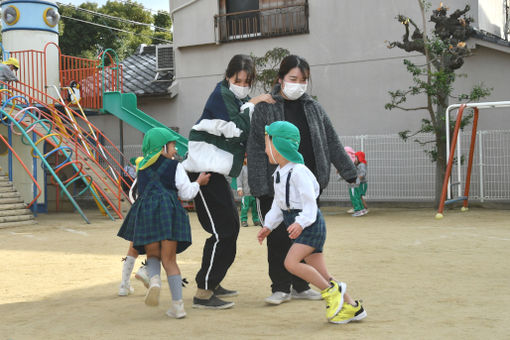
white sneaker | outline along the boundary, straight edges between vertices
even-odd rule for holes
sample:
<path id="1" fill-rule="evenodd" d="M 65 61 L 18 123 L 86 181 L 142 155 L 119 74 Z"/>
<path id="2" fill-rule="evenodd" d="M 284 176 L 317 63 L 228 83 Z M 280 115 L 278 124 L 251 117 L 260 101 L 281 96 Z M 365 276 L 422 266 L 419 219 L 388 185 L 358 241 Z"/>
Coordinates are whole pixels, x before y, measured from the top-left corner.
<path id="1" fill-rule="evenodd" d="M 150 283 L 145 298 L 145 304 L 149 306 L 157 306 L 159 303 L 159 298 L 161 287 L 161 280 L 159 275 L 154 275 L 156 276 L 151 277 L 149 281 Z"/>
<path id="2" fill-rule="evenodd" d="M 354 209 L 352 208 L 348 210 L 347 213 L 351 214 L 354 213 Z"/>
<path id="3" fill-rule="evenodd" d="M 363 209 L 358 211 L 357 211 L 353 214 L 351 215 L 354 217 L 358 217 L 366 215 L 368 213 L 367 210 Z"/>
<path id="4" fill-rule="evenodd" d="M 149 279 L 147 270 L 146 266 L 142 265 L 136 273 L 135 276 L 135 278 L 143 283 L 146 288 L 149 288 Z"/>
<path id="5" fill-rule="evenodd" d="M 178 319 L 183 318 L 187 315 L 184 309 L 184 304 L 182 300 L 177 300 L 179 301 L 172 301 L 172 304 L 170 308 L 166 313 L 169 317 L 177 318 Z"/>
<path id="6" fill-rule="evenodd" d="M 265 299 L 266 302 L 270 304 L 278 305 L 284 302 L 291 300 L 291 296 L 290 293 L 285 293 L 280 291 L 276 291 L 278 292 L 275 292 L 270 296 Z"/>
<path id="7" fill-rule="evenodd" d="M 118 296 L 127 296 L 134 293 L 134 290 L 129 284 L 121 283 L 119 289 Z"/>
<path id="8" fill-rule="evenodd" d="M 322 300 L 322 294 L 310 288 L 309 289 L 302 292 L 298 292 L 294 289 L 291 290 L 291 298 L 294 299 L 298 299 L 317 300 Z"/>

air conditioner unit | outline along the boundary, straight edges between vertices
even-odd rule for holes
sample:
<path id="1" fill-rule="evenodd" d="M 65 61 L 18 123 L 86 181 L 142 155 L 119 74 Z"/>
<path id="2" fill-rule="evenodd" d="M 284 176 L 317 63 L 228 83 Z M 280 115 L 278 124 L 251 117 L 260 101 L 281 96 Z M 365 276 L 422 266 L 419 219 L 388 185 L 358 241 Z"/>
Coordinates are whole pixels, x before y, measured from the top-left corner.
<path id="1" fill-rule="evenodd" d="M 173 44 L 166 44 L 164 45 L 156 45 L 156 72 L 173 71 L 174 69 L 174 65 Z"/>

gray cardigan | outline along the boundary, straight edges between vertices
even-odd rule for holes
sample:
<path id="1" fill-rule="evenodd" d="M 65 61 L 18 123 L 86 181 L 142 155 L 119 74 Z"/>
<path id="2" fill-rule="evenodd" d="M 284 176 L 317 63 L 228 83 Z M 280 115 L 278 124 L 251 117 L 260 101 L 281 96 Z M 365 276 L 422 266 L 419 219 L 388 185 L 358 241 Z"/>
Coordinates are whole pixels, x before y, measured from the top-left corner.
<path id="1" fill-rule="evenodd" d="M 305 113 L 309 127 L 317 170 L 317 180 L 322 191 L 329 183 L 331 163 L 335 166 L 343 178 L 354 180 L 357 176 L 356 168 L 346 152 L 335 131 L 329 118 L 319 103 L 306 93 L 297 100 L 303 101 Z M 247 148 L 248 162 L 248 180 L 252 196 L 259 197 L 265 195 L 274 196 L 272 176 L 277 165 L 271 165 L 265 153 L 265 127 L 275 121 L 284 121 L 284 99 L 280 93 L 280 85 L 276 84 L 272 91 L 272 95 L 277 103 L 273 104 L 262 102 L 256 105 L 251 121 L 251 125 Z"/>

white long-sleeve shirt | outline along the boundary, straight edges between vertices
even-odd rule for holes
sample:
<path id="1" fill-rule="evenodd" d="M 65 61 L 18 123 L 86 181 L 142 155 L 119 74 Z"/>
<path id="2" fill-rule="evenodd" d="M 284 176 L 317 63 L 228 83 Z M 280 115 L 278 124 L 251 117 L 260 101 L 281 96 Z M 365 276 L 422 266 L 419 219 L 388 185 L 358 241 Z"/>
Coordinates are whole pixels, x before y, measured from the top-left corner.
<path id="1" fill-rule="evenodd" d="M 190 182 L 189 178 L 186 173 L 181 163 L 177 165 L 175 176 L 175 185 L 178 190 L 178 196 L 183 200 L 190 200 L 194 198 L 197 194 L 201 186 L 196 182 Z"/>
<path id="2" fill-rule="evenodd" d="M 296 218 L 295 221 L 305 228 L 314 223 L 316 219 L 318 209 L 316 199 L 319 195 L 320 189 L 318 182 L 312 172 L 304 165 L 290 162 L 281 169 L 279 165 L 273 175 L 274 187 L 275 194 L 271 208 L 264 218 L 264 226 L 273 231 L 283 220 L 283 214 L 282 210 L 287 210 L 286 197 L 286 185 L 288 174 L 292 168 L 292 173 L 290 178 L 289 199 L 290 209 L 300 209 L 301 211 Z M 279 172 L 280 181 L 276 184 L 277 176 Z"/>

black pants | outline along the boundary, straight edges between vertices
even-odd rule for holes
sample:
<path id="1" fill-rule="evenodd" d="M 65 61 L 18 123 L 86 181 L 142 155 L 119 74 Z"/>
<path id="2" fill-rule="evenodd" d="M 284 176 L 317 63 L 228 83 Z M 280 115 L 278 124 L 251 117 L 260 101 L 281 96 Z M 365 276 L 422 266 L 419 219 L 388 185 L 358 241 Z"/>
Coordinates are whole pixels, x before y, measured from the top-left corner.
<path id="1" fill-rule="evenodd" d="M 282 223 L 271 232 L 267 238 L 268 257 L 269 269 L 269 275 L 272 282 L 271 288 L 273 293 L 277 291 L 288 293 L 290 292 L 291 285 L 296 291 L 301 292 L 310 288 L 309 284 L 302 279 L 289 273 L 284 266 L 284 261 L 292 244 L 292 240 L 289 238 L 286 226 Z M 273 201 L 273 197 L 265 195 L 257 198 L 257 203 L 260 209 L 259 213 L 262 220 L 270 209 Z"/>
<path id="2" fill-rule="evenodd" d="M 234 201 L 232 191 L 229 184 L 224 176 L 216 173 L 212 173 L 209 182 L 206 186 L 202 186 L 194 201 L 197 214 L 200 222 L 204 230 L 212 235 L 204 243 L 201 267 L 195 278 L 198 288 L 213 290 L 222 281 L 235 258 L 236 252 L 236 243 L 240 228 L 238 211 Z M 190 173 L 189 176 L 192 181 L 196 180 L 198 173 Z"/>

